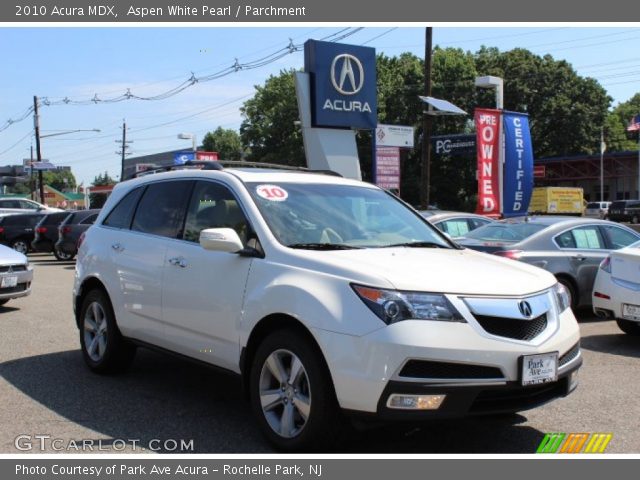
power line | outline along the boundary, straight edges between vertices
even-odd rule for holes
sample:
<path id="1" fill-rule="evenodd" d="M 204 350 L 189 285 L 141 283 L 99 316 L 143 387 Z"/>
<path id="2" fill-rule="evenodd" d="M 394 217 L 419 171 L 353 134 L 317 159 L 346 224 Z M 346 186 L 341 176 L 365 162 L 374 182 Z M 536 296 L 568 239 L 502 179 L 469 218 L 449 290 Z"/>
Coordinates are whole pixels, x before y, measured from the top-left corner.
<path id="1" fill-rule="evenodd" d="M 21 138 L 15 143 L 4 151 L 0 152 L 0 157 L 14 148 L 22 142 L 33 134 L 33 129 L 31 129 L 26 135 Z"/>

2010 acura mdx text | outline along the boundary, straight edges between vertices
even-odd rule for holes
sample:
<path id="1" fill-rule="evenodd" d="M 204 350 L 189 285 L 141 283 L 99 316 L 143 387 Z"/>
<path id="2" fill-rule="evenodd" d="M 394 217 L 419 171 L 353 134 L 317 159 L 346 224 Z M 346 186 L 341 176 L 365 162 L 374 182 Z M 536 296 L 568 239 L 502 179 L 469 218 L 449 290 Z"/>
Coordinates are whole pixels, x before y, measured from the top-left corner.
<path id="1" fill-rule="evenodd" d="M 327 174 L 257 168 L 223 168 L 214 162 L 210 170 L 186 169 L 148 175 L 117 185 L 95 224 L 86 232 L 79 250 L 73 297 L 83 356 L 90 369 L 102 373 L 120 371 L 130 364 L 138 345 L 177 353 L 239 374 L 263 432 L 276 447 L 287 450 L 322 448 L 334 443 L 347 415 L 386 420 L 423 420 L 473 414 L 522 411 L 570 393 L 577 385 L 577 371 L 581 363 L 578 328 L 565 291 L 551 274 L 532 266 L 458 247 L 404 203 L 376 186 Z"/>

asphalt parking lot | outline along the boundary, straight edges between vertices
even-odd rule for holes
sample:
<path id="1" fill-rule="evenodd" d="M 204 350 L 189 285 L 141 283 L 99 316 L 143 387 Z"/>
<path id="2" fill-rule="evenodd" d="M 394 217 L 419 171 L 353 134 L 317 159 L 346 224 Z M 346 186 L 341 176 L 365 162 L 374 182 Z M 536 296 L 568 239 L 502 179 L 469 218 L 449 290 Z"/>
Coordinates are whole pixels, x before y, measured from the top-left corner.
<path id="1" fill-rule="evenodd" d="M 36 269 L 32 296 L 11 301 L 0 310 L 0 453 L 54 453 L 59 450 L 78 454 L 70 445 L 93 440 L 94 453 L 141 452 L 140 447 L 146 445 L 162 453 L 259 453 L 272 451 L 258 430 L 237 379 L 182 360 L 140 349 L 131 370 L 120 376 L 98 376 L 89 372 L 82 361 L 71 303 L 74 262 L 59 262 L 49 255 L 32 255 L 31 260 Z M 418 426 L 404 425 L 350 433 L 336 451 L 350 453 L 534 453 L 545 432 L 581 432 L 614 434 L 606 453 L 639 453 L 640 383 L 640 339 L 624 335 L 613 322 L 596 319 L 588 310 L 578 313 L 581 327 L 584 364 L 581 370 L 578 390 L 566 398 L 521 414 L 435 422 Z M 189 447 L 184 450 L 173 448 L 181 442 Z M 52 437 L 44 440 L 35 440 L 36 435 Z M 58 440 L 53 449 L 52 439 Z"/>

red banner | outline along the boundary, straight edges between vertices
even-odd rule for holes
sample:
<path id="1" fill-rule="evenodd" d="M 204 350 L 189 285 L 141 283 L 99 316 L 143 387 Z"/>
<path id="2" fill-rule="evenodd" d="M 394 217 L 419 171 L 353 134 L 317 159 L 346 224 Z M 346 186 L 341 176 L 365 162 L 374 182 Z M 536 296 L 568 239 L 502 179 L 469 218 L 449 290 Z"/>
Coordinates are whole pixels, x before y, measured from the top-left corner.
<path id="1" fill-rule="evenodd" d="M 500 215 L 499 158 L 500 142 L 499 142 L 501 114 L 500 110 L 482 109 L 475 109 L 475 121 L 477 137 L 478 198 L 477 213 L 485 215 Z"/>
<path id="2" fill-rule="evenodd" d="M 400 188 L 400 151 L 398 147 L 376 147 L 376 185 L 384 189 L 393 189 L 399 192 Z"/>

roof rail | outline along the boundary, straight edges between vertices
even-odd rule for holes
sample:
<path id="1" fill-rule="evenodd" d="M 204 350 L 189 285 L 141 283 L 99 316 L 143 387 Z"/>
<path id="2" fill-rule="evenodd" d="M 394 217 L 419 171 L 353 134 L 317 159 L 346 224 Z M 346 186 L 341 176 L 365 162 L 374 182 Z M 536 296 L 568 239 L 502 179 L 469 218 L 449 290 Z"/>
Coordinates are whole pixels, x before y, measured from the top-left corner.
<path id="1" fill-rule="evenodd" d="M 136 178 L 147 175 L 157 173 L 175 170 L 186 169 L 219 170 L 224 170 L 225 167 L 248 168 L 256 168 L 273 169 L 297 172 L 316 173 L 334 176 L 343 177 L 340 173 L 330 170 L 315 170 L 304 167 L 278 164 L 259 162 L 252 162 L 232 160 L 204 161 L 195 161 L 191 160 L 179 165 L 174 165 L 158 166 L 154 168 L 140 172 L 136 172 L 132 178 Z"/>

